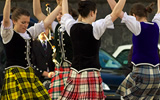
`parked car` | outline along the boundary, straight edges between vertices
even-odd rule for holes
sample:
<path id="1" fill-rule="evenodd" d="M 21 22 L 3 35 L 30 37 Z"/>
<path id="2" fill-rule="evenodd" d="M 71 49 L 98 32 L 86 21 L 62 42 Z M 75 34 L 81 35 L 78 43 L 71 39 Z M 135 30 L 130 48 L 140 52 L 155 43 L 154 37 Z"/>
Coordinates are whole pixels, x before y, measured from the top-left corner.
<path id="1" fill-rule="evenodd" d="M 112 57 L 115 57 L 119 62 L 125 66 L 129 65 L 128 64 L 128 55 L 131 48 L 132 44 L 127 44 L 129 45 L 122 45 L 118 47 L 112 55 L 114 56 Z"/>
<path id="2" fill-rule="evenodd" d="M 129 45 L 122 45 L 118 47 L 112 55 L 114 56 L 112 57 L 114 57 L 122 64 L 127 67 L 128 65 L 128 55 L 131 48 L 132 44 L 127 44 Z M 158 44 L 158 47 L 160 51 L 160 44 Z M 159 53 L 160 55 L 160 52 Z"/>
<path id="3" fill-rule="evenodd" d="M 121 83 L 125 78 L 129 72 L 128 68 L 124 66 L 122 66 L 122 64 L 116 60 L 113 56 L 103 50 L 99 50 L 99 59 L 102 70 L 101 71 L 101 75 L 103 82 L 103 84 L 102 84 L 104 92 L 107 97 L 106 100 L 110 100 L 112 99 L 116 100 L 120 100 L 120 95 L 116 94 L 116 91 L 119 86 Z"/>

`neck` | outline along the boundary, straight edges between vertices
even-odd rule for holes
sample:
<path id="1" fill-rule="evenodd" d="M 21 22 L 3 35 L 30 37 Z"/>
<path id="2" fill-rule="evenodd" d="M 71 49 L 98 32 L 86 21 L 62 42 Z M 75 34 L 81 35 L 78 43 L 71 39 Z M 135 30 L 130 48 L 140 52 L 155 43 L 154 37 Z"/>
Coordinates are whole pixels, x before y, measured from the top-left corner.
<path id="1" fill-rule="evenodd" d="M 21 32 L 18 32 L 16 28 L 14 28 L 15 33 L 16 32 L 19 33 Z"/>
<path id="2" fill-rule="evenodd" d="M 90 24 L 92 24 L 91 18 L 87 18 L 89 17 L 85 18 L 82 18 L 82 22 Z"/>
<path id="3" fill-rule="evenodd" d="M 141 17 L 143 18 L 138 18 L 136 19 L 140 22 L 147 22 L 147 21 L 146 17 Z"/>

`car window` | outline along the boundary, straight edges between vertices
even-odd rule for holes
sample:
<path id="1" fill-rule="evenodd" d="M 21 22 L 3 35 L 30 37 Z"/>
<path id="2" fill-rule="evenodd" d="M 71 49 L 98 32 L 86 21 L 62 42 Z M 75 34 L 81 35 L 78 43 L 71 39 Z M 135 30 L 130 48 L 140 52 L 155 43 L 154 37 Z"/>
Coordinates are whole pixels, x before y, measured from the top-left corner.
<path id="1" fill-rule="evenodd" d="M 130 50 L 128 48 L 127 50 L 123 50 L 116 58 L 120 63 L 124 65 L 128 65 L 128 55 Z"/>
<path id="2" fill-rule="evenodd" d="M 105 69 L 109 68 L 116 69 L 122 68 L 122 65 L 115 59 L 109 54 L 106 52 L 102 50 L 99 50 L 99 59 L 101 67 Z"/>

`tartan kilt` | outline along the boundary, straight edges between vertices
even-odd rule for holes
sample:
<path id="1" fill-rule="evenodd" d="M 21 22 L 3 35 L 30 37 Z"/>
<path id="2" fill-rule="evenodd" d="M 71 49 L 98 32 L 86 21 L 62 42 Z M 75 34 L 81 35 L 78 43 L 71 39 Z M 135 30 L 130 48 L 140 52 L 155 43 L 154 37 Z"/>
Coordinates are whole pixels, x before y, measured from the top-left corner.
<path id="1" fill-rule="evenodd" d="M 142 65 L 144 66 L 133 67 L 133 70 L 126 78 L 121 84 L 117 90 L 116 93 L 120 94 L 125 100 L 154 100 L 152 99 L 157 100 L 159 100 L 160 96 L 160 76 L 159 67 L 154 67 L 147 65 Z"/>
<path id="2" fill-rule="evenodd" d="M 105 98 L 105 97 L 102 86 L 102 80 L 100 74 L 100 72 L 98 71 L 84 71 L 79 73 L 75 72 L 77 71 L 71 70 L 69 76 L 69 78 L 67 80 L 66 85 L 62 93 L 61 94 L 61 98 L 60 96 L 58 100 L 104 100 Z"/>
<path id="3" fill-rule="evenodd" d="M 27 100 L 25 99 L 30 100 L 51 100 L 51 98 L 49 96 L 47 91 L 36 75 L 35 77 L 34 70 L 30 67 L 27 69 L 25 69 L 17 67 L 14 67 L 12 68 L 7 69 L 5 74 L 4 83 L 3 88 L 2 86 L 1 100 Z"/>
<path id="4" fill-rule="evenodd" d="M 66 81 L 70 72 L 70 66 L 72 65 L 66 62 L 63 62 L 62 66 L 56 66 L 55 70 L 55 74 L 53 78 L 51 80 L 51 84 L 50 84 L 48 92 L 50 97 L 53 99 L 51 100 L 57 100 L 63 90 L 66 83 Z"/>

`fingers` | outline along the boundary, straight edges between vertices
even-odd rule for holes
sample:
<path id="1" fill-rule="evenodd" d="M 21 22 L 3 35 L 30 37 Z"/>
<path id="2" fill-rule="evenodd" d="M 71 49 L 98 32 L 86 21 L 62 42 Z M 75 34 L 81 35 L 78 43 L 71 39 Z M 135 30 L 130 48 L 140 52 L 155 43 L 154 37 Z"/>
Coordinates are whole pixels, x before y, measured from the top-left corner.
<path id="1" fill-rule="evenodd" d="M 55 75 L 54 72 L 49 72 L 48 77 L 49 78 L 55 77 L 53 76 Z"/>

